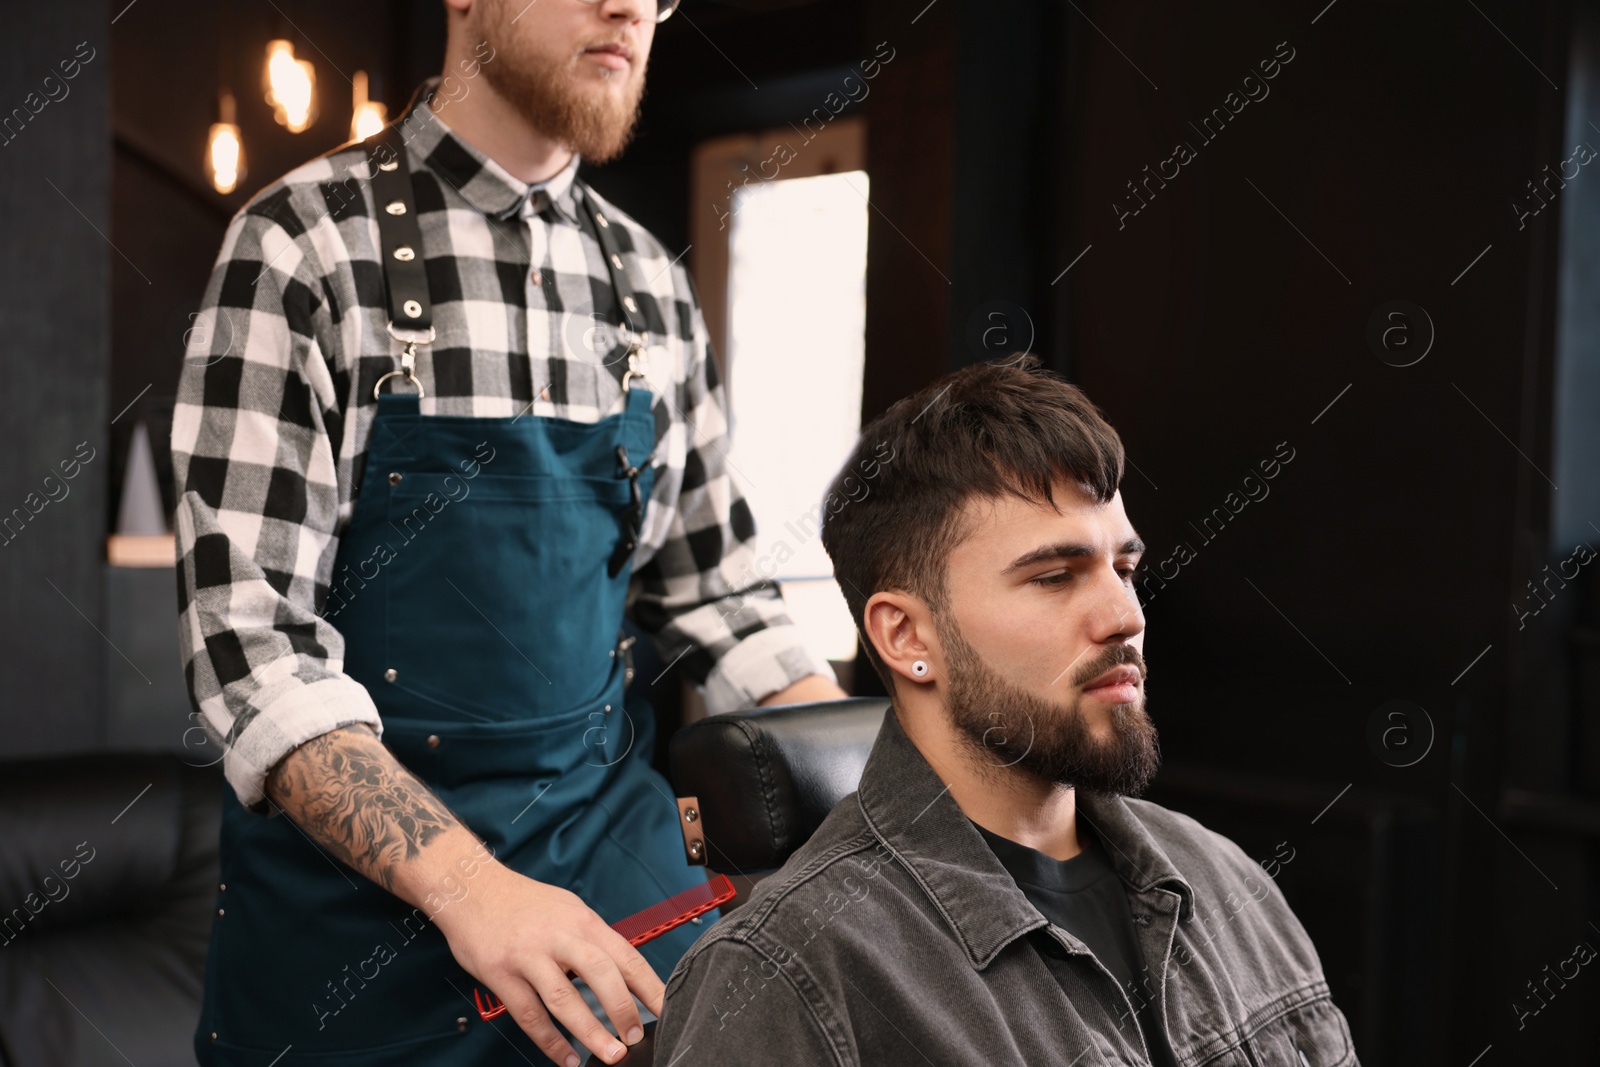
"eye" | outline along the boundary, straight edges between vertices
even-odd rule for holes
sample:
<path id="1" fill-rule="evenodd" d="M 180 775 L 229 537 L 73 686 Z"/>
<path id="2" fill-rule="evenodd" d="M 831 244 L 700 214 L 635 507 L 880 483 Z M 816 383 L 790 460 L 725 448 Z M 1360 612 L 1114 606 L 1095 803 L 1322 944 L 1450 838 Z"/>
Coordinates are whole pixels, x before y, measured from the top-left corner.
<path id="1" fill-rule="evenodd" d="M 1142 562 L 1132 567 L 1119 569 L 1118 573 L 1123 577 L 1124 581 L 1131 582 L 1139 575 L 1144 572 L 1145 568 Z"/>
<path id="2" fill-rule="evenodd" d="M 1051 588 L 1063 585 L 1072 577 L 1070 571 L 1062 571 L 1054 572 L 1031 579 L 1029 584 L 1034 584 L 1042 587 Z"/>

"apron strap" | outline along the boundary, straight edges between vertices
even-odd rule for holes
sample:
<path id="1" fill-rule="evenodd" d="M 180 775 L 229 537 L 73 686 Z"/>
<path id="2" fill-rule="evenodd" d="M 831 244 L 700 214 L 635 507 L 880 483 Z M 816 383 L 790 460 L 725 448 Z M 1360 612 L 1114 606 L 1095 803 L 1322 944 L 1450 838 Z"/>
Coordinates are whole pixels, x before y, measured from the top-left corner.
<path id="1" fill-rule="evenodd" d="M 599 209 L 593 192 L 586 182 L 576 180 L 582 210 L 581 219 L 589 224 L 585 228 L 601 247 L 617 298 L 624 323 L 636 336 L 642 338 L 648 334 L 648 323 L 639 307 L 632 287 L 625 270 L 619 242 L 611 223 Z"/>
<path id="2" fill-rule="evenodd" d="M 383 129 L 370 143 L 370 170 L 380 238 L 380 253 L 386 284 L 390 326 L 425 332 L 432 326 L 432 311 L 424 265 L 423 247 L 405 149 L 397 125 L 391 124 Z"/>

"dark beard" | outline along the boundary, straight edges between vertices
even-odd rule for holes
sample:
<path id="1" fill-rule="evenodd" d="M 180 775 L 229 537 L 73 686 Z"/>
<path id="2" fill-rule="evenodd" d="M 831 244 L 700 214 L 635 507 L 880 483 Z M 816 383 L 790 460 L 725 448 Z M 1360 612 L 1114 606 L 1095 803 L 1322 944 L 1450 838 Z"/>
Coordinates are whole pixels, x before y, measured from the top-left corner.
<path id="1" fill-rule="evenodd" d="M 1109 710 L 1111 736 L 1104 741 L 1091 734 L 1082 710 L 1082 695 L 1069 707 L 1043 700 L 1013 685 L 988 667 L 962 636 L 953 618 L 939 619 L 938 636 L 946 648 L 949 673 L 949 710 L 959 734 L 966 740 L 979 767 L 987 774 L 1013 766 L 1039 779 L 1098 794 L 1136 796 L 1143 792 L 1159 766 L 1158 733 L 1145 711 L 1143 702 L 1113 705 Z M 1140 652 L 1129 645 L 1112 646 L 1074 676 L 1076 685 L 1089 681 L 1115 666 L 1131 663 L 1145 670 Z"/>
<path id="2" fill-rule="evenodd" d="M 541 133 L 567 147 L 588 162 L 598 164 L 617 158 L 632 138 L 644 89 L 644 70 L 640 69 L 635 88 L 620 100 L 609 96 L 596 96 L 579 90 L 580 52 L 561 64 L 539 60 L 487 62 L 480 68 L 491 85 Z M 482 27 L 485 39 L 500 53 L 504 43 L 513 39 L 506 3 L 491 4 Z M 628 77 L 633 75 L 616 72 L 611 77 Z"/>

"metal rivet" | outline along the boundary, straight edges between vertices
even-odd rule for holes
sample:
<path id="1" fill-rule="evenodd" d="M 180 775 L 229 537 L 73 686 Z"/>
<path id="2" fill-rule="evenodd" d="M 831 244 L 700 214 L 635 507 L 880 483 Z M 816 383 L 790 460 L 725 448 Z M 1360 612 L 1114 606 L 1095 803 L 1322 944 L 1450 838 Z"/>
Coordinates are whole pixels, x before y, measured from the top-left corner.
<path id="1" fill-rule="evenodd" d="M 395 259 L 408 262 L 414 259 L 415 254 L 413 249 L 409 246 L 402 245 L 396 248 L 393 253 Z"/>
<path id="2" fill-rule="evenodd" d="M 224 909 L 218 907 L 217 912 L 218 917 L 224 917 L 225 913 Z"/>
<path id="3" fill-rule="evenodd" d="M 411 318 L 419 318 L 422 312 L 421 306 L 419 302 L 415 300 L 408 300 L 403 303 L 402 308 L 405 314 Z"/>
<path id="4" fill-rule="evenodd" d="M 542 285 L 542 274 L 538 269 L 534 269 L 531 273 L 530 278 L 531 282 L 535 285 Z"/>
<path id="5" fill-rule="evenodd" d="M 609 714 L 612 710 L 612 705 L 606 704 L 604 707 L 604 712 Z"/>
<path id="6" fill-rule="evenodd" d="M 687 807 L 684 812 L 684 816 L 687 821 L 692 823 L 698 820 L 699 814 L 696 808 L 692 807 Z"/>
<path id="7" fill-rule="evenodd" d="M 608 228 L 609 224 L 605 217 L 597 212 L 596 214 L 596 220 L 599 226 L 603 228 Z"/>
<path id="8" fill-rule="evenodd" d="M 398 161 L 387 161 L 379 164 L 379 169 L 386 172 L 392 172 L 398 168 Z"/>
<path id="9" fill-rule="evenodd" d="M 631 296 L 625 296 L 623 299 L 623 305 L 628 311 L 633 312 L 637 310 L 637 304 Z"/>
<path id="10" fill-rule="evenodd" d="M 703 851 L 702 841 L 696 840 L 691 842 L 689 850 L 691 856 L 697 859 L 700 858 Z"/>
<path id="11" fill-rule="evenodd" d="M 466 1031 L 468 1024 L 468 1019 L 464 1016 L 456 1018 L 456 1024 L 458 1031 Z"/>
<path id="12" fill-rule="evenodd" d="M 211 1032 L 209 1035 L 209 1040 L 212 1042 L 216 1042 L 218 1039 L 218 1034 L 215 1032 Z"/>
<path id="13" fill-rule="evenodd" d="M 624 266 L 620 256 L 616 253 L 612 253 L 610 257 L 611 262 L 614 267 L 620 270 Z"/>
<path id="14" fill-rule="evenodd" d="M 392 485 L 398 485 L 402 480 L 402 474 L 398 472 L 391 472 L 388 477 L 389 483 Z"/>
<path id="15" fill-rule="evenodd" d="M 429 748 L 438 748 L 441 742 L 440 736 L 433 734 L 427 737 L 426 742 Z"/>
<path id="16" fill-rule="evenodd" d="M 385 670 L 384 675 L 385 680 L 389 682 L 394 682 L 397 677 L 397 670 L 393 668 L 389 668 Z"/>
<path id="17" fill-rule="evenodd" d="M 406 206 L 403 201 L 398 199 L 392 201 L 385 205 L 386 212 L 392 215 L 399 216 L 406 214 Z"/>
<path id="18" fill-rule="evenodd" d="M 219 883 L 219 892 L 226 892 L 226 887 L 225 883 Z"/>

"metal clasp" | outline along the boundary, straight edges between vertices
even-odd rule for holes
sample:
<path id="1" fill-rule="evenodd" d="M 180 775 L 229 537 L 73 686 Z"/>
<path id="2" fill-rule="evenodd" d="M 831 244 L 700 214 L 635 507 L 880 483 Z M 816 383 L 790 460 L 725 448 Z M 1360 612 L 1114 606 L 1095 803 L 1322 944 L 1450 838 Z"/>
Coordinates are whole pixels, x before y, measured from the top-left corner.
<path id="1" fill-rule="evenodd" d="M 425 391 L 420 381 L 414 374 L 416 348 L 418 344 L 429 345 L 436 337 L 435 327 L 429 326 L 426 331 L 403 327 L 397 328 L 392 319 L 386 326 L 391 337 L 404 343 L 405 347 L 400 359 L 401 370 L 388 372 L 379 378 L 375 384 L 373 394 L 376 400 L 381 393 L 384 382 L 393 377 L 401 377 L 416 388 L 418 400 L 425 396 Z"/>
<path id="2" fill-rule="evenodd" d="M 642 343 L 632 340 L 627 354 L 628 368 L 624 374 L 621 382 L 624 393 L 631 391 L 631 383 L 634 378 L 645 379 L 646 375 L 645 367 L 647 360 Z"/>

